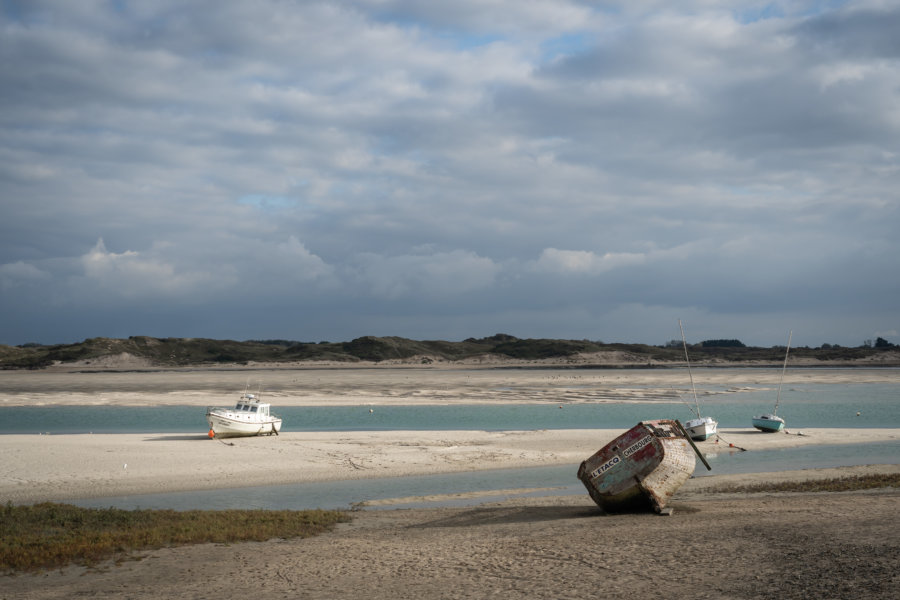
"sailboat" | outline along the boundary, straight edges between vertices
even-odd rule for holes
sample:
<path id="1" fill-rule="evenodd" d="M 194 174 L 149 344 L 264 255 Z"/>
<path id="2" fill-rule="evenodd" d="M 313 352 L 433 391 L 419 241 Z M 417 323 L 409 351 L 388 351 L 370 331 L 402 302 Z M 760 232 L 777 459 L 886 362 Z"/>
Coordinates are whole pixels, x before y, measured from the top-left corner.
<path id="1" fill-rule="evenodd" d="M 780 400 L 784 376 L 786 369 L 792 336 L 792 331 L 791 329 L 787 346 L 782 373 L 774 409 L 771 414 L 763 414 L 752 418 L 753 427 L 763 432 L 774 433 L 784 430 L 785 422 L 783 418 L 777 416 L 777 412 Z"/>
<path id="2" fill-rule="evenodd" d="M 710 417 L 705 417 L 701 416 L 699 404 L 692 376 L 686 342 L 682 324 L 680 318 L 678 322 L 681 332 L 686 361 L 690 378 L 692 391 L 695 402 L 695 406 L 691 411 L 695 413 L 696 418 L 689 420 L 684 423 L 684 428 L 689 436 L 692 440 L 701 441 L 706 440 L 715 435 L 716 436 L 718 423 Z"/>

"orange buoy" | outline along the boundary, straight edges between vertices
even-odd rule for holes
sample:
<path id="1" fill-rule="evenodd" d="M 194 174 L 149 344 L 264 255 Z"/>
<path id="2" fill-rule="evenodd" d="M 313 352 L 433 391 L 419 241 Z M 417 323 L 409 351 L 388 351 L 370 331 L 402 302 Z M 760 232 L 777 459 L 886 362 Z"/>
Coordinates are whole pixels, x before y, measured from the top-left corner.
<path id="1" fill-rule="evenodd" d="M 733 443 L 729 443 L 730 448 L 731 447 L 734 447 L 734 444 Z"/>
<path id="2" fill-rule="evenodd" d="M 209 439 L 210 438 L 214 438 L 215 437 L 215 433 L 213 429 L 211 427 L 208 433 L 208 434 Z"/>

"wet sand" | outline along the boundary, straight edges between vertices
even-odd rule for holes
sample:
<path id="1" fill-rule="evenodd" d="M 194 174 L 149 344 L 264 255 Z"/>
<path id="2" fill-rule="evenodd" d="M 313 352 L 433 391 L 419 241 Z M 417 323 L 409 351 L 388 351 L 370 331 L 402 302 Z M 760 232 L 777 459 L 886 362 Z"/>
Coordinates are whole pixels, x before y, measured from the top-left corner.
<path id="1" fill-rule="evenodd" d="M 500 403 L 677 402 L 680 395 L 690 398 L 690 383 L 686 369 L 673 368 L 589 369 L 563 368 L 553 365 L 537 368 L 524 363 L 520 367 L 488 368 L 371 367 L 361 368 L 318 367 L 288 368 L 209 368 L 132 371 L 82 371 L 70 367 L 40 371 L 0 371 L 0 406 L 35 405 L 121 405 L 125 406 L 208 405 L 231 405 L 247 386 L 275 406 L 411 405 Z M 773 403 L 782 373 L 780 368 L 696 368 L 692 374 L 701 402 L 708 394 L 737 393 L 747 389 L 772 391 Z M 900 383 L 900 369 L 878 368 L 806 369 L 787 369 L 783 386 L 818 384 Z"/>
<path id="2" fill-rule="evenodd" d="M 488 432 L 472 431 L 291 432 L 276 436 L 214 441 L 204 435 L 164 434 L 0 435 L 0 499 L 17 503 L 122 495 L 348 479 L 432 474 L 476 470 L 578 464 L 622 431 L 585 429 Z M 534 403 L 672 402 L 688 383 L 685 369 L 445 368 L 388 367 L 320 368 L 237 368 L 113 371 L 83 371 L 70 367 L 37 371 L 0 371 L 0 407 L 28 405 L 229 405 L 249 383 L 276 407 L 287 405 L 358 405 L 376 407 L 395 404 Z M 746 449 L 886 441 L 900 439 L 897 429 L 805 429 L 803 435 L 763 434 L 748 428 L 721 431 L 722 439 Z M 695 369 L 694 381 L 701 396 L 711 393 L 739 394 L 746 389 L 773 389 L 778 385 L 782 370 L 775 368 Z M 900 369 L 796 369 L 787 371 L 784 384 L 900 382 Z M 708 452 L 716 447 L 709 440 L 700 445 Z"/>
<path id="3" fill-rule="evenodd" d="M 98 497 L 324 481 L 434 474 L 468 471 L 559 465 L 577 465 L 623 431 L 586 429 L 579 430 L 494 431 L 375 431 L 353 432 L 290 432 L 283 435 L 213 440 L 203 435 L 157 434 L 0 435 L 0 499 L 17 503 L 30 503 L 48 500 L 59 501 Z M 802 435 L 766 434 L 747 429 L 724 429 L 720 435 L 737 446 L 751 450 L 830 444 L 876 442 L 900 439 L 900 429 L 806 429 Z M 709 441 L 698 443 L 703 452 L 718 451 L 726 444 Z"/>
<path id="4" fill-rule="evenodd" d="M 713 494 L 706 490 L 690 490 L 693 479 L 672 499 L 673 515 L 640 514 L 605 515 L 585 496 L 522 498 L 474 507 L 353 512 L 353 521 L 317 538 L 159 549 L 140 553 L 138 559 L 106 563 L 93 570 L 75 567 L 39 574 L 0 578 L 0 597 L 28 600 L 81 597 L 104 598 L 204 598 L 409 599 L 518 598 L 524 599 L 665 597 L 670 599 L 837 598 L 894 599 L 900 580 L 900 526 L 896 517 L 900 489 L 864 492 L 789 494 Z M 844 468 L 840 474 L 854 473 L 866 468 Z"/>
<path id="5" fill-rule="evenodd" d="M 670 518 L 649 514 L 603 515 L 587 496 L 510 497 L 508 501 L 465 508 L 357 511 L 352 523 L 314 539 L 163 549 L 142 553 L 140 560 L 0 579 L 0 598 L 225 598 L 249 595 L 261 598 L 621 598 L 637 596 L 679 598 L 894 598 L 900 579 L 900 529 L 896 517 L 900 491 L 895 489 L 858 493 L 769 494 L 714 494 L 710 488 L 730 482 L 817 478 L 871 472 L 898 472 L 896 465 L 693 478 L 673 498 Z M 217 441 L 198 434 L 0 435 L 0 500 L 24 503 L 126 494 L 578 463 L 622 431 L 584 429 L 498 432 L 460 431 L 322 432 Z M 402 370 L 260 371 L 276 404 L 496 402 L 671 401 L 671 386 L 683 387 L 683 373 L 667 370 L 593 372 Z M 0 374 L 0 405 L 43 404 L 228 404 L 246 383 L 248 372 Z M 748 430 L 723 430 L 722 437 L 746 449 L 896 440 L 898 429 L 808 429 L 803 435 L 763 434 Z M 695 372 L 697 386 L 775 386 L 779 371 L 733 369 Z M 798 372 L 798 382 L 898 381 L 896 370 L 844 370 Z"/>

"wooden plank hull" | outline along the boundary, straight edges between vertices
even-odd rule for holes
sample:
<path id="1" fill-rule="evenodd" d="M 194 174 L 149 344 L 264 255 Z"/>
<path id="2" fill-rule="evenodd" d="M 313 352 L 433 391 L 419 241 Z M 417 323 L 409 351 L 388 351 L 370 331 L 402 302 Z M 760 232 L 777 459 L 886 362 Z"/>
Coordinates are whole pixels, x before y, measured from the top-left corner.
<path id="1" fill-rule="evenodd" d="M 592 499 L 606 512 L 645 510 L 662 511 L 672 496 L 693 473 L 695 465 L 695 453 L 678 422 L 667 420 L 641 422 L 612 441 L 582 463 L 578 471 L 578 476 L 585 486 Z"/>

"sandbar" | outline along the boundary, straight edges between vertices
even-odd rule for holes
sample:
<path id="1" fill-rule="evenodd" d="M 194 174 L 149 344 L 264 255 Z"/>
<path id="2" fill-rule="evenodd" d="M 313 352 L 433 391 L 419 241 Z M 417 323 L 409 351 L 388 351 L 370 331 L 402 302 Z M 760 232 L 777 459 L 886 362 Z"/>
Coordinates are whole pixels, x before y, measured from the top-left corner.
<path id="1" fill-rule="evenodd" d="M 578 464 L 623 431 L 592 429 L 517 431 L 373 431 L 351 432 L 290 432 L 279 435 L 218 440 L 199 434 L 152 434 L 0 435 L 0 497 L 4 502 L 29 503 L 99 497 L 325 481 L 435 474 L 492 469 L 506 469 L 571 464 L 575 470 Z M 900 429 L 843 429 L 813 428 L 798 434 L 767 434 L 748 429 L 722 429 L 721 435 L 727 442 L 699 442 L 702 452 L 728 451 L 731 444 L 749 451 L 826 444 L 873 443 L 900 439 Z"/>
<path id="2" fill-rule="evenodd" d="M 675 495 L 670 518 L 649 514 L 604 515 L 586 494 L 527 496 L 510 489 L 506 501 L 485 501 L 475 506 L 352 511 L 353 521 L 317 538 L 148 550 L 127 561 L 110 561 L 91 569 L 75 566 L 40 574 L 3 577 L 0 596 L 28 600 L 87 596 L 178 599 L 239 597 L 332 599 L 511 598 L 665 597 L 670 598 L 894 598 L 900 582 L 900 523 L 896 516 L 900 492 L 896 488 L 844 493 L 714 493 L 720 485 L 900 472 L 898 464 L 691 478 Z M 561 465 L 576 465 L 622 431 L 598 429 L 571 430 L 469 431 L 286 432 L 279 436 L 215 440 L 201 434 L 160 434 L 0 435 L 0 501 L 22 503 L 235 487 Z M 551 369 L 259 369 L 80 372 L 69 370 L 0 373 L 0 406 L 129 405 L 145 406 L 230 404 L 247 384 L 260 387 L 275 406 L 495 403 L 669 402 L 687 387 L 685 373 L 677 369 L 579 370 Z M 900 430 L 822 428 L 768 435 L 748 429 L 723 429 L 721 442 L 700 442 L 703 452 L 732 451 L 731 444 L 749 450 L 898 440 Z M 776 369 L 697 369 L 693 375 L 701 395 L 777 388 L 780 372 Z M 897 369 L 800 369 L 786 373 L 785 385 L 816 383 L 899 383 Z"/>

